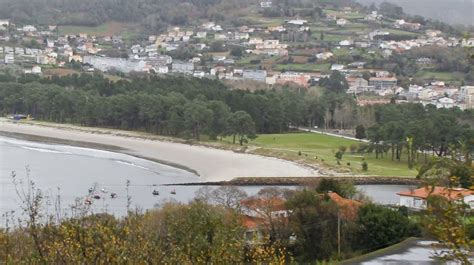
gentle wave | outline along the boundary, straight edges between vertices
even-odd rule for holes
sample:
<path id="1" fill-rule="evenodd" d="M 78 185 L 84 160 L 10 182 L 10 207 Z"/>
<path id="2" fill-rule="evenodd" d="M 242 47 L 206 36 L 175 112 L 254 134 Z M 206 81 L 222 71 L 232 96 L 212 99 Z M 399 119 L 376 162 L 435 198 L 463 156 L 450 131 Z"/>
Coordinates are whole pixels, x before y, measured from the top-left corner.
<path id="1" fill-rule="evenodd" d="M 72 154 L 71 152 L 57 151 L 59 150 L 47 149 L 34 147 L 26 146 L 20 146 L 21 148 L 29 150 L 37 151 L 47 153 L 65 154 Z"/>
<path id="2" fill-rule="evenodd" d="M 115 162 L 125 165 L 134 167 L 149 171 L 153 171 L 151 169 L 134 163 L 128 161 L 122 160 L 114 160 Z"/>

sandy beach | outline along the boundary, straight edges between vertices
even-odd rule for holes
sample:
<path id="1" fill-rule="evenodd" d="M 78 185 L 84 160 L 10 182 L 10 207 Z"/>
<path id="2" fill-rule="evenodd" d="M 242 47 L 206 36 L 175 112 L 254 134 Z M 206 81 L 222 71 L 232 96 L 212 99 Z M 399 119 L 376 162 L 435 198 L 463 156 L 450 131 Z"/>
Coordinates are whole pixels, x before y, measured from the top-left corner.
<path id="1" fill-rule="evenodd" d="M 72 141 L 83 142 L 97 145 L 97 149 L 101 149 L 101 144 L 121 148 L 120 152 L 152 160 L 159 161 L 174 165 L 178 165 L 196 172 L 205 181 L 224 181 L 239 177 L 304 177 L 315 176 L 319 174 L 314 170 L 295 163 L 275 158 L 264 157 L 250 154 L 238 153 L 228 150 L 224 150 L 175 142 L 146 139 L 138 133 L 115 130 L 74 126 L 20 122 L 16 123 L 5 119 L 0 119 L 0 132 L 24 134 L 33 136 L 53 138 L 65 141 Z"/>

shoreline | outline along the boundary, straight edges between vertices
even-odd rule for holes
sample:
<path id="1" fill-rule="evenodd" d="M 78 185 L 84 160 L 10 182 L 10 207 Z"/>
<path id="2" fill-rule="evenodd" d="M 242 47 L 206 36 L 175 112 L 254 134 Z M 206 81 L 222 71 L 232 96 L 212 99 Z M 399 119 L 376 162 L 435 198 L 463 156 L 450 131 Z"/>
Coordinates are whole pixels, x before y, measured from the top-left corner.
<path id="1" fill-rule="evenodd" d="M 40 136 L 28 134 L 7 132 L 0 130 L 0 136 L 22 140 L 41 143 L 50 144 L 64 145 L 76 147 L 92 149 L 97 150 L 106 151 L 118 153 L 145 160 L 183 170 L 191 173 L 199 177 L 200 175 L 195 170 L 182 165 L 170 162 L 147 157 L 143 157 L 138 155 L 130 154 L 126 149 L 116 146 L 102 144 L 70 140 Z"/>
<path id="2" fill-rule="evenodd" d="M 117 152 L 148 160 L 194 173 L 201 178 L 203 182 L 212 182 L 229 181 L 236 178 L 261 178 L 265 177 L 280 178 L 291 176 L 301 178 L 320 176 L 319 170 L 307 167 L 298 163 L 281 159 L 216 148 L 209 146 L 187 144 L 186 141 L 173 141 L 164 137 L 157 136 L 136 132 L 123 131 L 119 130 L 59 124 L 50 124 L 38 122 L 14 122 L 1 118 L 0 123 L 0 134 L 8 137 L 38 140 L 45 142 L 83 147 Z"/>

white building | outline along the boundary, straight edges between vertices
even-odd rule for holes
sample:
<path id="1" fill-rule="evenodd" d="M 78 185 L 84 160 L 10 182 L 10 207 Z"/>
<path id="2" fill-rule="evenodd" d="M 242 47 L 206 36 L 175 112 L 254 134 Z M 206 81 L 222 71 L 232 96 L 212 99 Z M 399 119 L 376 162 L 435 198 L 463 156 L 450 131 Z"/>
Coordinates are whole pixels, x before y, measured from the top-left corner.
<path id="1" fill-rule="evenodd" d="M 297 19 L 293 19 L 295 20 L 289 20 L 287 23 L 289 24 L 301 26 L 307 23 L 307 20 Z"/>
<path id="2" fill-rule="evenodd" d="M 10 23 L 8 19 L 0 19 L 0 26 L 4 27 L 8 27 L 10 24 Z"/>
<path id="3" fill-rule="evenodd" d="M 260 3 L 260 7 L 263 8 L 268 8 L 272 7 L 272 1 L 261 1 Z"/>
<path id="4" fill-rule="evenodd" d="M 10 54 L 6 54 L 4 58 L 4 63 L 7 64 L 14 64 L 15 61 L 14 56 L 15 55 Z"/>
<path id="5" fill-rule="evenodd" d="M 468 189 L 456 188 L 448 188 L 437 186 L 433 187 L 424 187 L 412 190 L 405 191 L 397 193 L 399 197 L 399 205 L 409 208 L 417 210 L 422 210 L 427 208 L 427 198 L 430 196 L 441 196 L 448 199 L 452 201 L 456 201 L 463 202 L 468 205 L 472 208 L 474 207 L 474 191 Z"/>
<path id="6" fill-rule="evenodd" d="M 160 66 L 156 69 L 157 73 L 163 74 L 167 74 L 169 71 L 169 67 L 167 66 Z"/>
<path id="7" fill-rule="evenodd" d="M 347 24 L 347 20 L 343 18 L 338 19 L 336 20 L 336 24 L 339 26 L 345 26 Z"/>
<path id="8" fill-rule="evenodd" d="M 23 27 L 22 30 L 24 32 L 34 32 L 38 30 L 34 27 L 35 26 L 30 25 L 27 25 Z"/>

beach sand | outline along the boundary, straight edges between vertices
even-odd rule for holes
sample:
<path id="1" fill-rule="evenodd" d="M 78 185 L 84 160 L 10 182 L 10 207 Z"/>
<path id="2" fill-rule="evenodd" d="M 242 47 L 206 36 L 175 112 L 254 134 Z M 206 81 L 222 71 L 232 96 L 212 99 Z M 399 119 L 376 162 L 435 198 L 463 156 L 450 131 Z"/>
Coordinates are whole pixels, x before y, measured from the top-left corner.
<path id="1" fill-rule="evenodd" d="M 46 137 L 66 141 L 71 141 L 72 146 L 76 142 L 82 142 L 90 144 L 98 149 L 109 149 L 104 146 L 119 147 L 120 152 L 156 161 L 161 161 L 167 164 L 174 165 L 196 172 L 204 181 L 224 181 L 239 177 L 300 177 L 319 176 L 317 171 L 292 162 L 279 159 L 212 148 L 175 142 L 146 139 L 139 133 L 125 131 L 95 128 L 64 125 L 46 124 L 26 122 L 20 122 L 16 123 L 5 119 L 0 119 L 0 132 L 24 134 L 39 137 Z"/>

